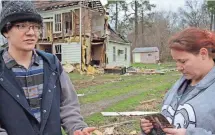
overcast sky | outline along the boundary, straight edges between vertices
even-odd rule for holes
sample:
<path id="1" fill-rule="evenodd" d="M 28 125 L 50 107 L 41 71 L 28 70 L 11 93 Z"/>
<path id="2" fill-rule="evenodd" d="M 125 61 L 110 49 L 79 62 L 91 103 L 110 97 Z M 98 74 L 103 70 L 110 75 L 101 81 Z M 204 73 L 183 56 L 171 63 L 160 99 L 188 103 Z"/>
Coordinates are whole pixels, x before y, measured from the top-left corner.
<path id="1" fill-rule="evenodd" d="M 150 0 L 151 5 L 152 4 L 155 4 L 156 6 L 156 10 L 159 10 L 170 11 L 168 10 L 172 11 L 176 11 L 179 7 L 183 7 L 185 3 L 185 0 Z"/>
<path id="2" fill-rule="evenodd" d="M 156 6 L 156 8 L 155 9 L 159 11 L 163 11 L 161 10 L 168 11 L 175 11 L 173 12 L 178 11 L 176 10 L 180 7 L 184 7 L 185 3 L 186 0 L 149 0 L 151 4 L 155 4 Z M 107 0 L 101 0 L 102 3 L 107 3 Z M 126 2 L 132 1 L 130 0 L 126 0 Z M 198 1 L 202 1 L 204 0 L 200 0 Z M 116 0 L 112 0 L 114 1 Z"/>

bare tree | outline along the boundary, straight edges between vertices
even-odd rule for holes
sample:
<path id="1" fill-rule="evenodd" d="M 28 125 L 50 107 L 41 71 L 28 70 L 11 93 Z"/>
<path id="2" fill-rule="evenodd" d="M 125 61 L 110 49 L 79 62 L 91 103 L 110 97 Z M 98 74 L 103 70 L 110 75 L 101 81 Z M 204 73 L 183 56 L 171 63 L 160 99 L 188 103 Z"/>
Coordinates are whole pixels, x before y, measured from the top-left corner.
<path id="1" fill-rule="evenodd" d="M 108 0 L 108 4 L 105 6 L 108 7 L 110 10 L 111 23 L 114 23 L 115 30 L 118 31 L 119 24 L 120 24 L 122 20 L 119 19 L 119 15 L 123 12 L 120 11 L 123 11 L 126 6 L 127 6 L 125 1 L 114 0 L 112 1 Z"/>
<path id="2" fill-rule="evenodd" d="M 181 19 L 180 18 L 180 23 L 183 29 L 184 28 L 189 26 L 194 27 L 209 28 L 210 21 L 209 23 L 210 18 L 208 13 L 206 3 L 204 2 L 202 3 L 201 1 L 197 0 L 186 0 L 185 4 L 185 8 L 179 8 L 179 15 Z"/>
<path id="3" fill-rule="evenodd" d="M 115 25 L 115 29 L 117 32 L 118 28 L 118 13 L 119 15 L 118 10 L 118 2 L 116 0 L 116 12 Z"/>
<path id="4" fill-rule="evenodd" d="M 135 12 L 135 37 L 134 35 L 135 39 L 133 46 L 136 47 L 137 46 L 137 42 L 138 28 L 138 4 L 137 0 L 135 0 L 135 5 L 134 3 L 135 7 L 134 5 L 135 9 L 134 8 Z"/>
<path id="5" fill-rule="evenodd" d="M 210 30 L 215 31 L 215 1 L 207 1 L 207 7 L 210 17 Z"/>

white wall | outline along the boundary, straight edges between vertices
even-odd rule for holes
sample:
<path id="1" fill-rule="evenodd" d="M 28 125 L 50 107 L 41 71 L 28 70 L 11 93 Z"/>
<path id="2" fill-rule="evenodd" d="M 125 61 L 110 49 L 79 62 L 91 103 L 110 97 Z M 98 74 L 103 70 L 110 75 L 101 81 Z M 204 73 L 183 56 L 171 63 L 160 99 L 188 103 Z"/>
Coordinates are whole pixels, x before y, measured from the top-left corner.
<path id="1" fill-rule="evenodd" d="M 132 62 L 136 63 L 140 63 L 141 61 L 141 53 L 133 53 L 133 59 L 134 61 Z"/>
<path id="2" fill-rule="evenodd" d="M 61 51 L 62 57 L 62 64 L 63 64 L 67 63 L 65 62 L 73 64 L 76 63 L 81 63 L 81 45 L 78 43 L 54 43 L 54 45 L 61 45 L 62 53 Z"/>
<path id="3" fill-rule="evenodd" d="M 106 51 L 108 60 L 108 62 L 106 66 L 109 67 L 120 66 L 124 66 L 129 67 L 130 65 L 130 44 L 123 44 L 117 43 L 110 41 L 109 42 L 107 45 Z M 116 61 L 113 61 L 113 49 L 114 45 L 116 49 Z M 125 48 L 127 48 L 127 60 L 125 60 Z M 118 49 L 123 50 L 123 54 L 118 55 L 118 50 L 120 50 Z"/>

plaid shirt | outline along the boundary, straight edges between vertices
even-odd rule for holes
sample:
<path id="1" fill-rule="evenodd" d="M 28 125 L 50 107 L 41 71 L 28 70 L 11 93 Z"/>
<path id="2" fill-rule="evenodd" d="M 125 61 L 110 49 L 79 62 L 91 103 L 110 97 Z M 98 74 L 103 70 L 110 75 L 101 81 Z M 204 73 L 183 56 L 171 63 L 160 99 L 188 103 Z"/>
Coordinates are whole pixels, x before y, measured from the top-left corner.
<path id="1" fill-rule="evenodd" d="M 41 120 L 41 112 L 40 108 L 41 104 L 40 103 L 42 95 L 43 89 L 43 61 L 41 57 L 36 54 L 36 51 L 34 51 L 30 66 L 29 67 L 27 70 L 24 66 L 18 64 L 12 57 L 8 52 L 6 48 L 3 54 L 3 59 L 5 63 L 7 68 L 12 70 L 14 72 L 17 81 L 23 89 L 23 91 L 29 104 L 32 113 L 38 121 L 39 123 Z"/>

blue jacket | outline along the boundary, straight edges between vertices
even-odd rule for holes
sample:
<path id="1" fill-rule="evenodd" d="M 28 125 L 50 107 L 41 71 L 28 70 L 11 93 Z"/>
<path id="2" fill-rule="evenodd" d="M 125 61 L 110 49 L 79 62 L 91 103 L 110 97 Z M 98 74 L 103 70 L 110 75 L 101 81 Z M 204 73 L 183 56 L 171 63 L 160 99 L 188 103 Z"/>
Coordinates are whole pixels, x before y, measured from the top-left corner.
<path id="1" fill-rule="evenodd" d="M 41 117 L 41 123 L 39 123 L 31 113 L 30 108 L 27 101 L 24 93 L 22 89 L 19 84 L 18 84 L 12 71 L 6 68 L 2 57 L 0 59 L 0 121 L 1 127 L 5 129 L 9 135 L 61 135 L 61 129 L 60 106 L 61 87 L 59 77 L 62 71 L 62 68 L 54 55 L 48 54 L 38 50 L 38 54 L 43 57 L 44 61 L 44 91 L 43 91 L 41 108 L 42 112 Z M 0 51 L 0 55 L 1 57 L 3 51 Z"/>

